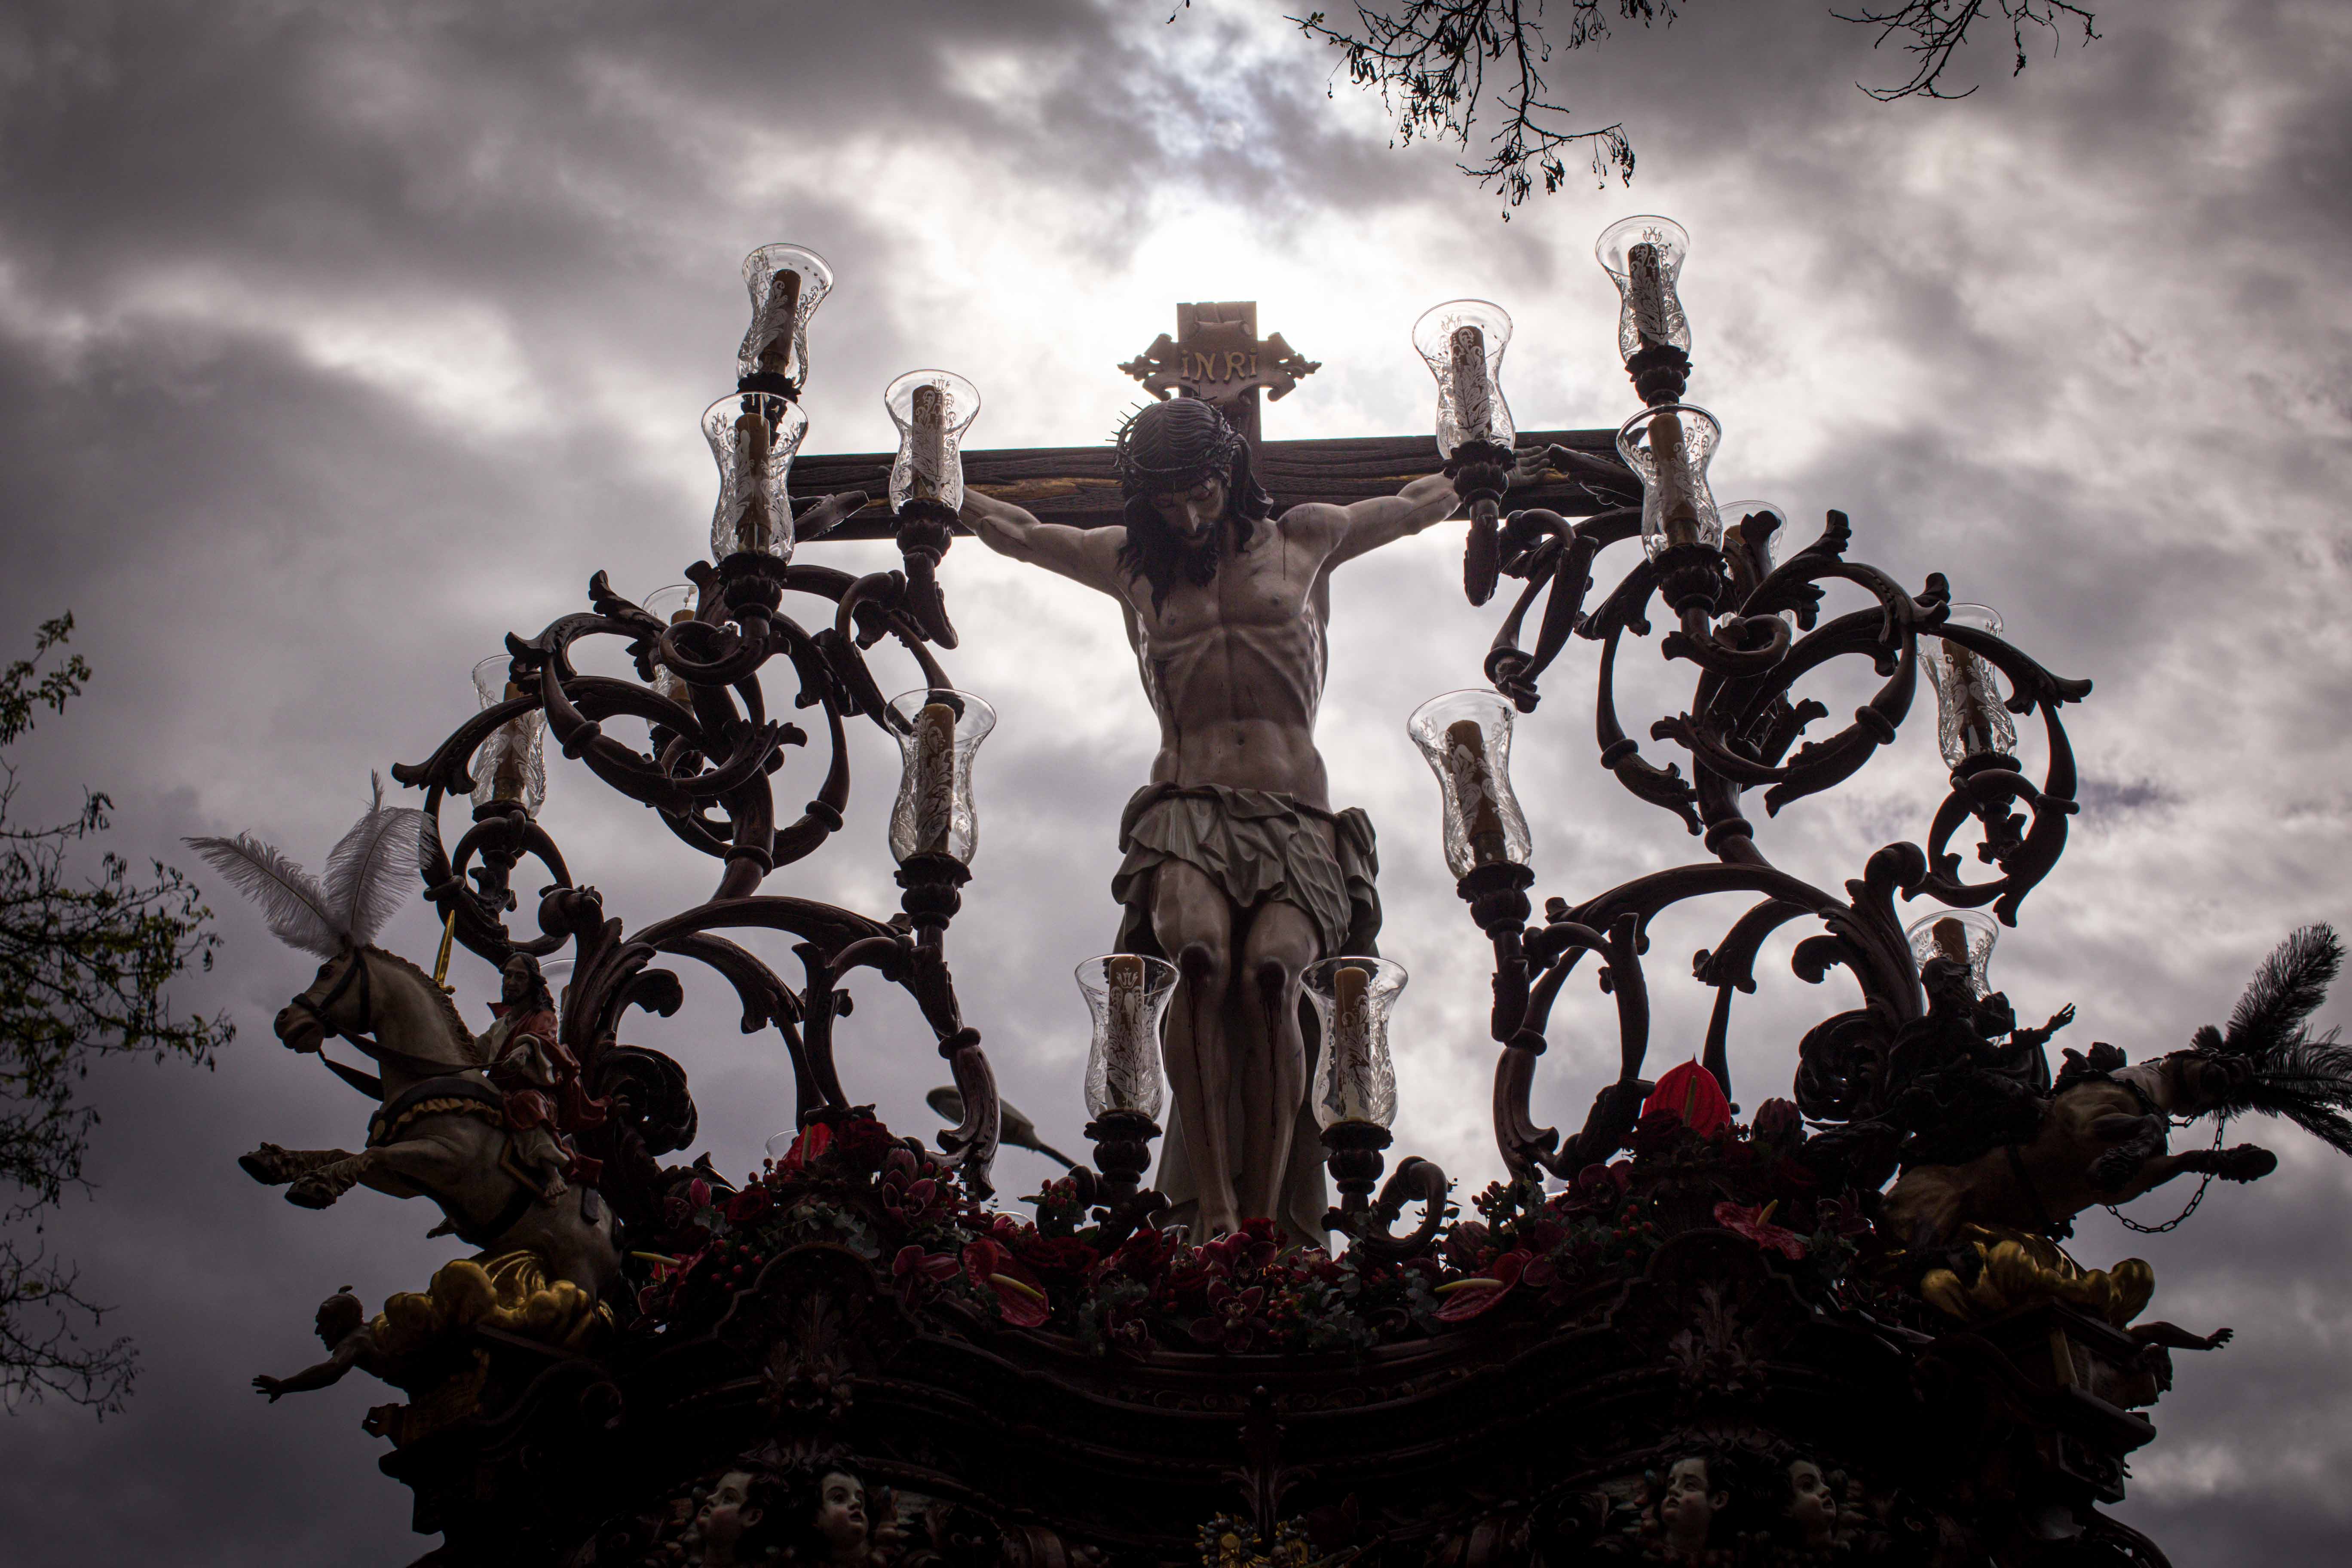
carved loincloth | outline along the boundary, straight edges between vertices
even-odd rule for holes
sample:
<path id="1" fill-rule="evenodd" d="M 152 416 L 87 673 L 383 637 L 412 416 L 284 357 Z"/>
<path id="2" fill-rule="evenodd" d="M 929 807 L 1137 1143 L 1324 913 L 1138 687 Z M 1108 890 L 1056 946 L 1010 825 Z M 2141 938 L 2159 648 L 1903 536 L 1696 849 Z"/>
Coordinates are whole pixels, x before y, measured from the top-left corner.
<path id="1" fill-rule="evenodd" d="M 1355 808 L 1335 814 L 1305 805 L 1286 795 L 1219 786 L 1155 784 L 1136 792 L 1123 814 L 1119 843 L 1126 856 L 1113 881 L 1112 892 L 1123 908 L 1117 950 L 1164 957 L 1150 924 L 1153 873 L 1167 861 L 1181 860 L 1203 871 L 1238 910 L 1249 910 L 1275 901 L 1289 903 L 1308 915 L 1317 931 L 1319 956 L 1374 955 L 1381 912 L 1374 881 L 1379 867 L 1372 826 L 1366 813 Z M 1300 1105 L 1278 1218 L 1296 1240 L 1320 1245 L 1328 1200 L 1320 1134 L 1309 1105 Z M 1154 1186 L 1171 1200 L 1171 1219 L 1191 1224 L 1197 1212 L 1197 1185 L 1190 1172 L 1191 1154 L 1171 1103 Z M 1310 1083 L 1319 1046 L 1314 1014 L 1301 1002 L 1301 1021 Z"/>
<path id="2" fill-rule="evenodd" d="M 1375 885 L 1379 860 L 1369 816 L 1357 807 L 1335 814 L 1305 805 L 1286 795 L 1215 785 L 1153 784 L 1136 792 L 1122 815 L 1119 843 L 1126 856 L 1112 882 L 1113 897 L 1125 908 L 1117 944 L 1118 951 L 1162 956 L 1151 931 L 1150 909 L 1153 871 L 1166 860 L 1181 859 L 1207 874 L 1236 908 L 1246 910 L 1273 901 L 1288 902 L 1308 915 L 1317 928 L 1320 955 L 1372 954 L 1381 914 Z"/>

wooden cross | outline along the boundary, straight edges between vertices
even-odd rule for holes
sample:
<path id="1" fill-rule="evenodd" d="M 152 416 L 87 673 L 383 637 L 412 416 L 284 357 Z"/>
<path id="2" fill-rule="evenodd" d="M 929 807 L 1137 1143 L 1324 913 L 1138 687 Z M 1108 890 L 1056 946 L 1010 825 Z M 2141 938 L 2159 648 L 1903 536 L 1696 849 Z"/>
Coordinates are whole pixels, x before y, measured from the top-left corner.
<path id="1" fill-rule="evenodd" d="M 1259 392 L 1263 388 L 1276 402 L 1295 388 L 1297 380 L 1320 369 L 1320 362 L 1307 361 L 1290 348 L 1278 332 L 1260 342 L 1255 301 L 1180 303 L 1177 307 L 1178 331 L 1173 341 L 1164 332 L 1139 357 L 1118 367 L 1163 399 L 1172 391 L 1210 401 L 1255 447 L 1260 442 Z"/>
<path id="2" fill-rule="evenodd" d="M 1265 442 L 1259 437 L 1259 391 L 1277 401 L 1320 365 L 1299 357 L 1278 334 L 1258 341 L 1255 302 L 1179 304 L 1177 337 L 1162 334 L 1139 358 L 1118 367 L 1156 393 L 1180 391 L 1213 401 L 1254 443 L 1256 476 L 1284 508 L 1307 500 L 1342 504 L 1389 493 L 1443 467 L 1432 434 Z M 1119 523 L 1122 500 L 1108 428 L 1102 444 L 1064 448 L 967 450 L 961 455 L 969 488 L 1025 508 L 1044 521 L 1087 528 Z M 1518 445 L 1550 444 L 1569 450 L 1571 472 L 1552 468 L 1536 483 L 1515 486 L 1504 503 L 1510 509 L 1542 507 L 1573 518 L 1622 504 L 1625 472 L 1616 459 L 1612 429 L 1522 431 Z M 895 453 L 800 456 L 790 469 L 796 509 L 804 510 L 824 494 L 862 489 L 873 499 L 866 508 L 813 543 L 890 538 L 895 530 L 886 493 Z M 1606 482 L 1613 475 L 1622 493 L 1611 494 Z M 1579 474 L 1595 479 L 1595 490 L 1581 485 Z"/>

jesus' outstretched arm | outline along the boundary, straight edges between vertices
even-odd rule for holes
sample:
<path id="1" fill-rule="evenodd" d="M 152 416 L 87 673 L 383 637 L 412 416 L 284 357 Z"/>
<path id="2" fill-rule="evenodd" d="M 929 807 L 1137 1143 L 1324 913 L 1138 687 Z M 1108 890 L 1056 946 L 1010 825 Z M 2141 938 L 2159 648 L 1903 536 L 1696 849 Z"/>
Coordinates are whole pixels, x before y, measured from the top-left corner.
<path id="1" fill-rule="evenodd" d="M 1027 563 L 1037 565 L 1116 596 L 1120 593 L 1111 569 L 1125 531 L 1118 529 L 1089 530 L 1043 522 L 1026 510 L 967 488 L 960 516 L 992 550 Z"/>
<path id="2" fill-rule="evenodd" d="M 1332 530 L 1333 544 L 1327 562 L 1333 566 L 1421 531 L 1456 514 L 1461 504 L 1452 479 L 1441 472 L 1414 479 L 1391 496 L 1376 497 L 1344 506 L 1317 509 L 1330 515 L 1324 523 Z M 1538 446 L 1520 452 L 1511 476 L 1516 482 L 1539 473 L 1551 448 Z"/>

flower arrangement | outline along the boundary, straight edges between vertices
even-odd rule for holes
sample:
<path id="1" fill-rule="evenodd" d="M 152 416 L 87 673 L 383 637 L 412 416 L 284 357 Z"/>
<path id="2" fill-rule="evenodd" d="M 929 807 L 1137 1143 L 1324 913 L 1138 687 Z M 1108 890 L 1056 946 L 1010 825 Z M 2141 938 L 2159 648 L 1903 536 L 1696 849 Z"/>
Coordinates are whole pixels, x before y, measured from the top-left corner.
<path id="1" fill-rule="evenodd" d="M 633 1255 L 646 1278 L 635 1299 L 642 1332 L 708 1326 L 781 1253 L 814 1243 L 843 1247 L 867 1260 L 910 1310 L 1068 1336 L 1097 1354 L 1140 1356 L 1171 1350 L 1223 1354 L 1345 1352 L 1446 1333 L 1461 1323 L 1501 1311 L 1549 1316 L 1589 1290 L 1638 1273 L 1663 1245 L 1696 1228 L 1727 1231 L 1755 1245 L 1770 1264 L 1812 1291 L 1835 1296 L 1853 1285 L 1848 1267 L 1869 1230 L 1860 1194 L 1826 1194 L 1800 1154 L 1805 1130 L 1793 1104 L 1769 1100 L 1747 1126 L 1654 1099 L 1621 1159 L 1588 1167 L 1557 1191 L 1528 1178 L 1490 1184 L 1423 1255 L 1395 1261 L 1360 1260 L 1288 1240 L 1269 1219 L 1199 1244 L 1149 1226 L 1115 1238 L 1090 1220 L 1076 1181 L 1063 1177 L 1030 1197 L 1035 1217 L 1026 1221 L 976 1203 L 946 1162 L 860 1111 L 811 1121 L 787 1151 L 732 1191 L 705 1174 L 690 1178 L 668 1200 L 673 1252 Z"/>

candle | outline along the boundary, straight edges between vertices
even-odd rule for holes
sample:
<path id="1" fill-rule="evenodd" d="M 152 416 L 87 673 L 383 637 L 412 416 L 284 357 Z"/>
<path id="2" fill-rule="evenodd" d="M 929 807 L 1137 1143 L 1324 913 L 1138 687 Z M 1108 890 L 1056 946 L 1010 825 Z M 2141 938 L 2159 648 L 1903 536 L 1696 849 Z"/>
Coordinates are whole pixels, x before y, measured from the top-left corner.
<path id="1" fill-rule="evenodd" d="M 1462 719 L 1448 726 L 1445 734 L 1445 759 L 1475 866 L 1493 864 L 1507 858 L 1507 841 L 1494 789 L 1483 730 L 1475 719 Z"/>
<path id="2" fill-rule="evenodd" d="M 1332 977 L 1334 999 L 1330 1103 L 1342 1120 L 1362 1120 L 1370 1090 L 1372 1014 L 1370 987 L 1371 976 L 1366 969 L 1349 963 L 1338 969 Z"/>
<path id="3" fill-rule="evenodd" d="M 949 853 L 955 803 L 955 731 L 958 714 L 947 704 L 933 702 L 923 707 L 915 719 L 915 853 Z"/>
<path id="4" fill-rule="evenodd" d="M 944 389 L 932 384 L 914 388 L 911 402 L 913 450 L 912 455 L 917 495 L 934 498 L 943 489 L 946 467 L 946 429 L 950 416 L 949 398 Z"/>
<path id="5" fill-rule="evenodd" d="M 763 410 L 754 406 L 742 413 L 734 424 L 735 465 L 731 479 L 737 515 L 735 550 L 767 552 L 772 538 L 773 523 L 767 506 L 765 479 L 771 458 L 771 429 Z"/>
<path id="6" fill-rule="evenodd" d="M 1450 336 L 1450 385 L 1456 423 L 1463 441 L 1483 441 L 1489 437 L 1493 423 L 1491 386 L 1486 372 L 1484 336 L 1478 326 L 1466 324 L 1455 329 Z"/>
<path id="7" fill-rule="evenodd" d="M 1967 754 L 1975 755 L 1991 749 L 1993 726 L 1991 709 L 1996 700 L 1986 662 L 1971 651 L 1946 642 L 1944 650 L 1961 742 Z"/>
<path id="8" fill-rule="evenodd" d="M 1156 1045 L 1146 1026 L 1149 1011 L 1145 989 L 1145 965 L 1141 957 L 1130 954 L 1110 956 L 1104 967 L 1108 994 L 1106 1013 L 1106 1067 L 1111 1104 L 1121 1107 L 1132 1106 L 1139 1097 L 1139 1082 L 1147 1073 Z"/>
<path id="9" fill-rule="evenodd" d="M 1644 349 L 1664 345 L 1670 341 L 1662 248 L 1654 243 L 1645 242 L 1630 247 L 1626 257 L 1632 301 L 1636 327 Z"/>
<path id="10" fill-rule="evenodd" d="M 1680 416 L 1671 412 L 1663 412 L 1655 416 L 1649 426 L 1649 443 L 1653 462 L 1653 479 L 1663 533 L 1668 547 L 1698 542 L 1699 522 Z"/>
<path id="11" fill-rule="evenodd" d="M 657 694 L 682 703 L 688 702 L 690 694 L 687 683 L 656 657 L 653 686 Z M 695 619 L 696 610 L 689 605 L 675 611 L 669 617 L 669 625 L 675 626 Z"/>
<path id="12" fill-rule="evenodd" d="M 1934 922 L 1930 929 L 1930 935 L 1939 955 L 1965 966 L 1973 967 L 1966 929 L 1958 920 L 1945 917 Z"/>
<path id="13" fill-rule="evenodd" d="M 760 344 L 755 358 L 758 372 L 788 376 L 798 367 L 793 363 L 802 279 L 797 271 L 783 270 L 774 274 L 760 318 L 758 334 Z"/>
<path id="14" fill-rule="evenodd" d="M 500 741 L 493 768 L 493 795 L 499 801 L 525 801 L 528 794 L 529 716 L 509 721 L 500 730 Z M 527 694 L 522 685 L 510 680 L 504 686 L 504 698 L 510 700 Z"/>

